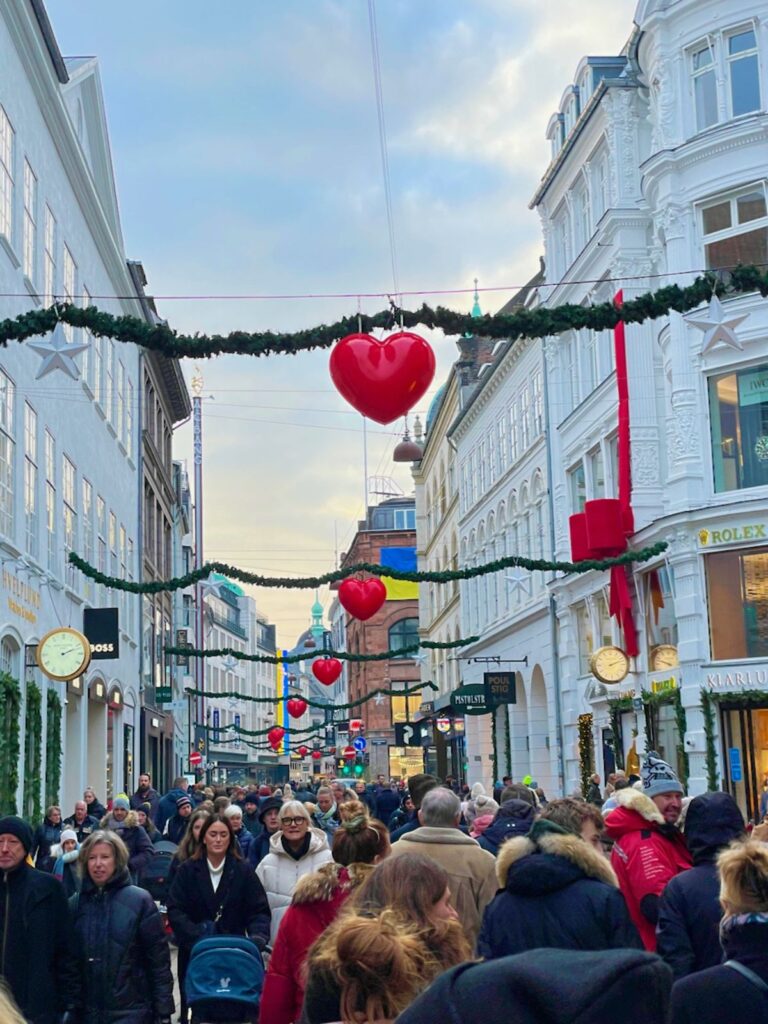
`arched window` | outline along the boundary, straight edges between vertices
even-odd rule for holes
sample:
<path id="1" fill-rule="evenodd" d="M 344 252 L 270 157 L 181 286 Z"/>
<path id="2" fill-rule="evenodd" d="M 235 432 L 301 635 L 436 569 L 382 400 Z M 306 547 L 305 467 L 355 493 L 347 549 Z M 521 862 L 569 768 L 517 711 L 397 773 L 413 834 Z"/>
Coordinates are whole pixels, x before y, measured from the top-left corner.
<path id="1" fill-rule="evenodd" d="M 418 617 L 407 617 L 399 620 L 390 627 L 388 634 L 388 645 L 390 650 L 396 651 L 409 646 L 419 643 L 418 628 L 419 622 Z M 411 655 L 406 654 L 402 657 L 408 657 Z"/>
<path id="2" fill-rule="evenodd" d="M 0 671 L 5 672 L 15 679 L 19 679 L 19 647 L 11 637 L 5 636 L 0 644 Z"/>

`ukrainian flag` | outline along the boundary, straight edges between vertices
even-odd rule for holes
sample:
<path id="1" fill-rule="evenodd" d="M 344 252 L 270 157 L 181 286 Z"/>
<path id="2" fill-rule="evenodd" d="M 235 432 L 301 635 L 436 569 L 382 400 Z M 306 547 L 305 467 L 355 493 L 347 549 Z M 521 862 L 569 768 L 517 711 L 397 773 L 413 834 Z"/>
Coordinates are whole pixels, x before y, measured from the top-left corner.
<path id="1" fill-rule="evenodd" d="M 415 572 L 417 568 L 416 547 L 385 547 L 380 549 L 380 565 L 401 571 Z M 400 580 L 382 576 L 381 579 L 386 589 L 387 600 L 394 601 L 418 599 L 418 583 L 409 581 Z"/>

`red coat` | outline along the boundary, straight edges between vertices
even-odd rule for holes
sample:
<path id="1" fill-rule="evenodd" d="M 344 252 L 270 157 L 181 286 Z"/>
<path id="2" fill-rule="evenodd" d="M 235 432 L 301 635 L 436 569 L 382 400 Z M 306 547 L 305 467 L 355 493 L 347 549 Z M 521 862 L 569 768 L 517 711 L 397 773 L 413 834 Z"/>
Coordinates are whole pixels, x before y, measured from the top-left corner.
<path id="1" fill-rule="evenodd" d="M 328 863 L 315 872 L 301 878 L 296 887 L 291 905 L 286 911 L 280 924 L 269 961 L 259 1008 L 259 1024 L 293 1024 L 300 1019 L 304 996 L 304 983 L 303 968 L 309 948 L 335 919 L 349 895 L 368 875 L 370 867 L 359 864 L 344 868 L 335 863 Z"/>
<path id="2" fill-rule="evenodd" d="M 620 791 L 615 797 L 619 806 L 609 812 L 605 820 L 605 832 L 615 843 L 610 858 L 631 917 L 647 950 L 654 953 L 656 949 L 656 927 L 641 913 L 640 902 L 647 895 L 660 895 L 671 878 L 692 866 L 692 861 L 682 834 L 668 826 L 652 800 L 640 791 L 631 788 Z"/>

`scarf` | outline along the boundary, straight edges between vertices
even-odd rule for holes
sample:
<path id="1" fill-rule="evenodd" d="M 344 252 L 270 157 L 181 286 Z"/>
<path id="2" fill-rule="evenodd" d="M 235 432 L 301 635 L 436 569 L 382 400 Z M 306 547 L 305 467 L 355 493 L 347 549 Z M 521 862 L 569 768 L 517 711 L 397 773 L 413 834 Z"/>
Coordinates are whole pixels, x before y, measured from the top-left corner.
<path id="1" fill-rule="evenodd" d="M 328 811 L 323 812 L 318 808 L 315 813 L 315 817 L 317 824 L 321 829 L 325 830 L 331 826 L 331 824 L 337 824 L 333 820 L 337 810 L 337 803 L 334 801 Z"/>
<path id="2" fill-rule="evenodd" d="M 733 932 L 744 928 L 749 925 L 768 925 L 768 913 L 753 912 L 738 915 L 726 916 L 722 919 L 720 926 L 720 933 L 721 941 L 727 938 Z"/>

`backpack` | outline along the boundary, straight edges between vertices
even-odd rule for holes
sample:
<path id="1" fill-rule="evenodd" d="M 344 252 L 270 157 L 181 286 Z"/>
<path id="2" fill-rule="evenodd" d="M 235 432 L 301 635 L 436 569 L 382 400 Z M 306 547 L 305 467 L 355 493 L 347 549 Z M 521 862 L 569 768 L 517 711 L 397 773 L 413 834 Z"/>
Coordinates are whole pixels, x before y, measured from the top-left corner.
<path id="1" fill-rule="evenodd" d="M 193 1020 L 202 1019 L 208 1021 L 237 1021 L 256 1019 L 264 980 L 264 966 L 259 950 L 252 940 L 241 936 L 218 935 L 201 939 L 192 947 L 185 977 L 185 1003 L 192 1010 Z"/>
<path id="2" fill-rule="evenodd" d="M 166 906 L 168 897 L 171 863 L 177 850 L 176 844 L 168 841 L 160 841 L 153 847 L 153 855 L 146 865 L 140 870 L 136 884 L 148 891 L 154 900 Z"/>

